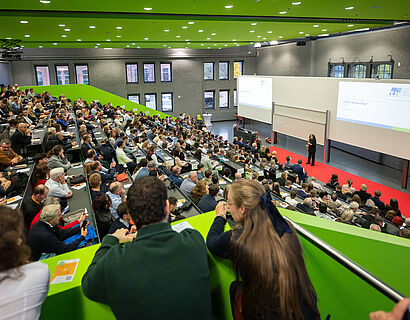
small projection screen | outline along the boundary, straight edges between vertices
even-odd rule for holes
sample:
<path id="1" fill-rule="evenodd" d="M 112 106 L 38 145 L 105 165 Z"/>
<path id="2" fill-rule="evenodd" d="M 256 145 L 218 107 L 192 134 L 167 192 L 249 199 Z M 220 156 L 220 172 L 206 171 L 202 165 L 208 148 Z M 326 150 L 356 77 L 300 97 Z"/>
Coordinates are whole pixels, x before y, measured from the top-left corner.
<path id="1" fill-rule="evenodd" d="M 267 77 L 254 77 L 240 76 L 238 79 L 238 115 L 243 117 L 267 123 L 272 123 L 272 79 Z"/>

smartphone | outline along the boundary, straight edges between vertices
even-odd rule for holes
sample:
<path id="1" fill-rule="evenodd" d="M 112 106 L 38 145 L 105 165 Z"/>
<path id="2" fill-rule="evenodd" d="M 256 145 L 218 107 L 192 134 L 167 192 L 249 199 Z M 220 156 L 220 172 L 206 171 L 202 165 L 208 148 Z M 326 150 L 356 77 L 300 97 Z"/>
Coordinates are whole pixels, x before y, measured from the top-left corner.
<path id="1" fill-rule="evenodd" d="M 60 213 L 63 215 L 69 211 L 70 210 L 69 206 L 64 207 L 66 208 Z"/>
<path id="2" fill-rule="evenodd" d="M 87 220 L 84 220 L 81 225 L 81 229 L 84 230 L 86 230 L 87 226 Z"/>

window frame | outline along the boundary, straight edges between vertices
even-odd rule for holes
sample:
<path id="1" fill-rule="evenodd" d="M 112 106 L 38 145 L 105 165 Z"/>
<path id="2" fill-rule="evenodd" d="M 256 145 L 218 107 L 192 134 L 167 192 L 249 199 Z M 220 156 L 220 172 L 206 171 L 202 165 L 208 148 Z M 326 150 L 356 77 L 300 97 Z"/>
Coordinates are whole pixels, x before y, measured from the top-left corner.
<path id="1" fill-rule="evenodd" d="M 353 62 L 346 65 L 348 65 L 347 76 L 346 78 L 355 79 L 361 79 L 370 78 L 370 63 L 364 62 Z M 357 65 L 361 65 L 365 66 L 366 70 L 365 71 L 365 75 L 363 78 L 359 78 L 351 77 L 351 68 L 356 66 Z"/>
<path id="2" fill-rule="evenodd" d="M 57 68 L 60 67 L 67 67 L 68 69 L 68 84 L 71 84 L 70 77 L 70 69 L 69 64 L 55 64 L 54 66 L 56 82 L 56 85 L 62 85 L 64 84 L 59 84 L 58 81 L 58 75 Z"/>
<path id="3" fill-rule="evenodd" d="M 233 89 L 233 105 L 234 109 L 236 107 L 238 107 L 237 93 L 237 89 Z M 235 102 L 236 100 L 236 104 Z"/>
<path id="4" fill-rule="evenodd" d="M 218 80 L 230 80 L 230 65 L 229 61 L 219 61 L 218 64 Z M 221 78 L 220 73 L 220 68 L 221 64 L 227 64 L 227 78 Z"/>
<path id="5" fill-rule="evenodd" d="M 172 72 L 173 74 L 172 67 L 172 62 L 160 62 L 160 82 L 172 82 L 173 80 L 173 76 Z M 166 81 L 163 81 L 162 78 L 162 70 L 161 66 L 164 64 L 169 64 L 170 66 L 170 80 Z"/>
<path id="6" fill-rule="evenodd" d="M 343 78 L 347 78 L 347 74 L 348 66 L 346 63 L 330 63 L 329 61 L 328 66 L 328 77 L 342 79 L 338 77 L 332 77 L 331 74 L 332 68 L 334 68 L 336 66 L 342 66 L 344 67 Z"/>
<path id="7" fill-rule="evenodd" d="M 203 107 L 204 105 L 204 110 L 215 110 L 216 108 L 215 94 L 215 90 L 205 90 L 204 93 L 204 101 L 203 99 L 204 104 Z M 213 107 L 206 107 L 205 100 L 205 93 L 208 93 L 211 92 L 213 93 Z"/>
<path id="8" fill-rule="evenodd" d="M 88 81 L 88 85 L 90 85 L 91 82 L 90 81 L 89 68 L 88 63 L 76 63 L 75 65 L 74 63 L 75 79 L 75 83 L 78 84 L 81 84 L 79 83 L 78 83 L 77 78 L 77 66 L 87 66 Z"/>
<path id="9" fill-rule="evenodd" d="M 141 101 L 141 97 L 139 93 L 135 93 L 137 94 L 127 94 L 127 100 L 132 102 L 137 103 L 128 99 L 130 98 L 128 97 L 133 96 L 138 96 L 138 102 L 139 100 L 138 104 L 142 104 L 140 103 Z"/>
<path id="10" fill-rule="evenodd" d="M 218 96 L 218 105 L 219 109 L 230 109 L 230 90 L 228 89 L 221 89 L 220 91 L 219 89 Z M 227 94 L 227 103 L 228 103 L 227 107 L 221 107 L 221 101 L 220 97 L 221 92 L 226 92 Z"/>
<path id="11" fill-rule="evenodd" d="M 35 73 L 34 71 L 35 75 L 36 85 L 38 86 L 44 86 L 51 85 L 50 70 L 49 65 L 34 65 Z M 50 84 L 42 84 L 40 85 L 38 82 L 37 67 L 47 67 L 48 72 L 48 76 Z"/>
<path id="12" fill-rule="evenodd" d="M 173 92 L 161 92 L 161 112 L 172 112 L 174 111 L 173 96 Z M 164 110 L 163 107 L 163 103 L 162 96 L 165 94 L 170 94 L 171 96 L 171 108 L 172 106 L 171 110 Z"/>
<path id="13" fill-rule="evenodd" d="M 133 63 L 129 62 L 131 63 L 125 63 L 126 79 L 126 83 L 129 84 L 139 83 L 139 79 L 140 73 L 139 74 L 138 64 L 137 62 Z M 128 82 L 128 71 L 127 66 L 129 65 L 136 65 L 137 67 L 137 81 L 135 82 Z"/>
<path id="14" fill-rule="evenodd" d="M 234 60 L 233 67 L 233 78 L 234 80 L 238 78 L 239 77 L 235 77 L 235 63 L 239 63 L 237 62 L 241 63 L 241 75 L 244 75 L 244 60 L 236 60 L 235 62 Z"/>
<path id="15" fill-rule="evenodd" d="M 157 106 L 157 94 L 155 93 L 144 93 L 144 102 L 146 107 L 152 110 L 158 111 Z M 154 95 L 155 99 L 155 109 L 153 109 L 147 106 L 146 101 L 146 95 Z"/>
<path id="16" fill-rule="evenodd" d="M 203 62 L 203 80 L 206 81 L 214 81 L 215 79 L 215 62 Z M 205 79 L 205 64 L 212 64 L 212 79 Z"/>
<path id="17" fill-rule="evenodd" d="M 143 75 L 144 83 L 155 83 L 156 81 L 156 71 L 155 62 L 144 62 L 143 65 Z M 146 81 L 145 78 L 145 65 L 153 65 L 153 69 L 154 79 L 153 81 Z M 145 102 L 145 99 L 144 100 Z"/>
<path id="18" fill-rule="evenodd" d="M 370 65 L 370 78 L 376 79 L 373 76 L 373 68 L 380 65 L 389 65 L 391 66 L 391 70 L 390 75 L 391 75 L 390 79 L 394 79 L 393 78 L 394 64 L 394 60 L 389 60 L 391 61 L 381 61 L 371 62 Z M 388 79 L 390 78 L 378 78 L 381 79 Z"/>

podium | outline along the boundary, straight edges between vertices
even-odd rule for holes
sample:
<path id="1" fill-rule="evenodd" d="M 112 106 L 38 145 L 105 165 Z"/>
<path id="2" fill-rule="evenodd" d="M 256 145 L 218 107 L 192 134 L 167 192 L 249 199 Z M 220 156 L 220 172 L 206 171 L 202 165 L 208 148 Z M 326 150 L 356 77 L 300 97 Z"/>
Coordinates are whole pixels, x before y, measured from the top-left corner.
<path id="1" fill-rule="evenodd" d="M 211 127 L 212 125 L 211 120 L 212 114 L 206 113 L 208 114 L 203 114 L 203 118 L 204 122 L 207 127 Z"/>

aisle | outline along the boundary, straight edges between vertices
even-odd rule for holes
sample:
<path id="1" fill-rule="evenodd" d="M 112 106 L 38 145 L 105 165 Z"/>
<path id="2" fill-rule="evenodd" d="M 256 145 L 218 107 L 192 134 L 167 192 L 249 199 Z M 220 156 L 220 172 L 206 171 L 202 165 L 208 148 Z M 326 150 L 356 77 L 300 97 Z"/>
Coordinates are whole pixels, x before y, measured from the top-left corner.
<path id="1" fill-rule="evenodd" d="M 313 176 L 324 182 L 328 182 L 332 174 L 334 173 L 338 175 L 340 184 L 346 184 L 347 179 L 352 179 L 354 183 L 353 186 L 356 190 L 359 190 L 362 183 L 366 184 L 368 188 L 368 192 L 373 195 L 374 190 L 380 190 L 382 194 L 381 199 L 385 204 L 389 203 L 390 198 L 396 198 L 399 203 L 399 207 L 403 215 L 410 218 L 410 195 L 405 193 L 383 185 L 361 177 L 316 161 L 314 166 L 306 165 L 307 157 L 297 154 L 275 146 L 271 146 L 270 151 L 276 151 L 279 162 L 284 163 L 286 160 L 286 156 L 290 156 L 292 159 L 292 163 L 296 163 L 298 159 L 303 159 L 303 166 L 306 170 L 309 176 Z"/>

